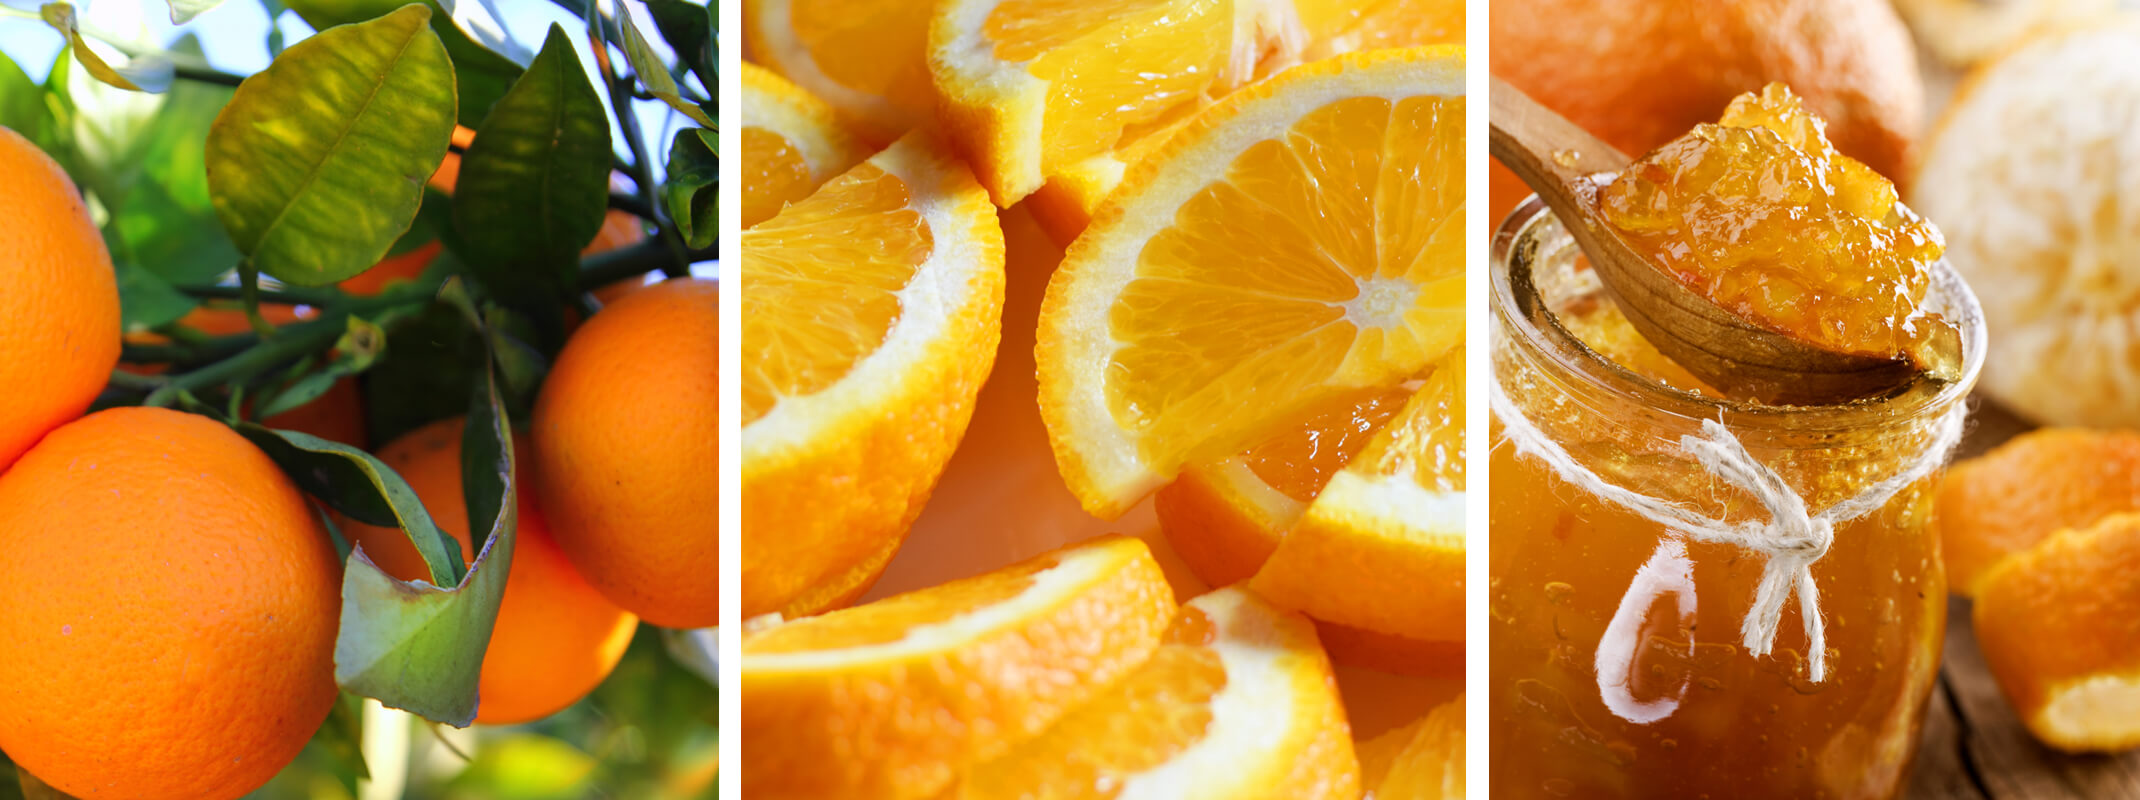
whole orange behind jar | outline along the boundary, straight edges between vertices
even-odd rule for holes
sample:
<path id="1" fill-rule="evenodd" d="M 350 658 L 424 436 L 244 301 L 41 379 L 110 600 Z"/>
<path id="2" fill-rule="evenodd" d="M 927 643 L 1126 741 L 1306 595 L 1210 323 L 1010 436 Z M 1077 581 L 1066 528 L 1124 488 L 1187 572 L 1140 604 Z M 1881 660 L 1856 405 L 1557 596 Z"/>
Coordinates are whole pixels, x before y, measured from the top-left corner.
<path id="1" fill-rule="evenodd" d="M 1695 540 L 1565 480 L 1548 462 L 1513 445 L 1501 408 L 1512 409 L 1583 469 L 1614 486 L 1672 503 L 1701 516 L 1734 523 L 1766 520 L 1770 513 L 1750 493 L 1710 472 L 1682 447 L 1682 437 L 1702 434 L 1704 419 L 1718 422 L 1816 513 L 1908 470 L 1929 451 L 1937 459 L 1959 430 L 1959 415 L 1983 359 L 1984 333 L 1974 298 L 1943 263 L 1926 304 L 1962 327 L 1966 368 L 1959 383 L 1919 382 L 1887 396 L 1839 406 L 1777 407 L 1726 400 L 1692 382 L 1633 333 L 1559 224 L 1534 198 L 1511 215 L 1494 241 L 1492 353 L 1498 393 L 1491 462 L 1490 646 L 1491 778 L 1495 798 L 1893 798 L 1903 789 L 1927 698 L 1936 678 L 1946 607 L 1939 539 L 1929 525 L 1936 471 L 1903 487 L 1865 516 L 1837 521 L 1832 545 L 1810 566 L 1825 627 L 1825 674 L 1816 681 L 1807 657 L 1809 637 L 1797 594 L 1785 600 L 1769 654 L 1753 656 L 1742 630 L 1769 558 L 1739 545 Z"/>

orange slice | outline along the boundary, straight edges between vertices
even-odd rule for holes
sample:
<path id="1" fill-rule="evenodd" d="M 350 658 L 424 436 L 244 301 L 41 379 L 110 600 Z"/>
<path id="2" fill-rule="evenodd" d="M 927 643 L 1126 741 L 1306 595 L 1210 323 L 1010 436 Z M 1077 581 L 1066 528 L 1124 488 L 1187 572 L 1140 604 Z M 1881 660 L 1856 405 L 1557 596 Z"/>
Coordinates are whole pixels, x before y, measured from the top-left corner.
<path id="1" fill-rule="evenodd" d="M 1103 692 L 1151 658 L 1176 611 L 1172 594 L 1156 561 L 1141 540 L 1109 535 L 997 571 L 805 620 L 756 626 L 743 634 L 742 692 L 743 794 L 762 800 L 863 798 L 889 800 L 927 796 L 946 787 L 960 766 L 1002 754 Z"/>
<path id="2" fill-rule="evenodd" d="M 1417 640 L 1464 641 L 1465 371 L 1461 351 L 1444 360 L 1389 424 L 1327 484 L 1249 585 L 1273 602 L 1323 620 Z"/>
<path id="3" fill-rule="evenodd" d="M 1464 40 L 1464 3 L 1459 0 L 1290 0 L 1290 8 L 1264 9 L 1262 17 L 1280 24 L 1298 17 L 1298 27 L 1281 27 L 1274 41 L 1265 43 L 1262 59 L 1255 65 L 1254 76 L 1265 76 L 1304 60 L 1318 60 L 1346 52 L 1440 44 L 1461 44 Z M 1082 159 L 1045 168 L 1045 181 L 1027 201 L 1034 214 L 1057 243 L 1067 245 L 1086 227 L 1099 204 L 1121 181 L 1128 167 L 1153 152 L 1188 119 L 1184 114 L 1169 114 L 1180 121 L 1128 128 L 1113 147 Z"/>
<path id="4" fill-rule="evenodd" d="M 741 234 L 742 302 L 743 615 L 781 612 L 792 618 L 821 610 L 794 601 L 895 546 L 921 507 L 966 427 L 998 342 L 1003 288 L 1003 244 L 995 211 L 968 172 L 927 134 L 914 134 L 823 186 L 815 194 Z"/>
<path id="5" fill-rule="evenodd" d="M 941 798 L 963 800 L 1003 798 L 1221 800 L 1357 799 L 1360 791 L 1358 766 L 1331 670 L 1308 621 L 1280 610 L 1239 589 L 1224 589 L 1187 602 L 1151 659 L 1120 682 L 1037 737 L 967 771 Z"/>
<path id="6" fill-rule="evenodd" d="M 1438 47 L 1348 55 L 1297 68 L 1225 99 L 1133 168 L 1053 275 L 1043 306 L 1037 348 L 1041 408 L 1064 480 L 1088 511 L 1110 519 L 1175 477 L 1185 464 L 1237 452 L 1303 409 L 1348 392 L 1399 384 L 1458 346 L 1463 334 L 1463 49 Z"/>
<path id="7" fill-rule="evenodd" d="M 826 101 L 846 123 L 876 143 L 887 142 L 931 119 L 935 102 L 925 55 L 930 3 L 911 0 L 745 0 L 743 4 L 744 45 L 752 59 Z"/>
<path id="8" fill-rule="evenodd" d="M 828 180 L 869 155 L 860 142 L 839 124 L 831 107 L 809 93 L 763 68 L 746 63 L 740 65 L 743 101 L 740 105 L 743 155 L 743 195 L 742 226 L 747 229 L 773 217 L 788 204 L 803 199 Z"/>
<path id="9" fill-rule="evenodd" d="M 1412 723 L 1385 733 L 1359 746 L 1363 783 L 1367 791 L 1364 800 L 1462 800 L 1465 796 L 1465 705 L 1463 695 L 1438 707 Z"/>
<path id="10" fill-rule="evenodd" d="M 998 204 L 1007 207 L 1039 188 L 1050 174 L 1196 112 L 1213 99 L 1251 80 L 1267 57 L 1289 64 L 1303 42 L 1289 3 L 1192 0 L 949 0 L 936 5 L 929 33 L 929 67 L 941 99 L 941 118 Z"/>
<path id="11" fill-rule="evenodd" d="M 1974 596 L 1993 567 L 2011 555 L 2028 550 L 2062 528 L 2084 528 L 2112 513 L 2140 510 L 2140 432 L 2067 429 L 2042 429 L 2022 434 L 1979 457 L 1961 461 L 1948 470 L 1939 487 L 1934 517 L 1952 592 Z"/>
<path id="12" fill-rule="evenodd" d="M 1973 624 L 1983 655 L 2002 690 L 2030 731 L 2049 746 L 2072 752 L 2108 752 L 2140 747 L 2140 581 L 2140 514 L 2127 513 L 2109 516 L 2088 529 L 2064 531 L 1993 568 L 1983 581 L 1974 606 Z"/>

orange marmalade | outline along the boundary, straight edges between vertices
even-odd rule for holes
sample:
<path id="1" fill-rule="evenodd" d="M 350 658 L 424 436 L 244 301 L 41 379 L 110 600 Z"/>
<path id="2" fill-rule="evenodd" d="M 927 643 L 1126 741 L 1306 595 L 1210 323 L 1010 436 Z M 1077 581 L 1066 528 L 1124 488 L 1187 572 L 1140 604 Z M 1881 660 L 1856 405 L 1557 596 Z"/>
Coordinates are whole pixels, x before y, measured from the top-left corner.
<path id="1" fill-rule="evenodd" d="M 1946 323 L 1921 313 L 1933 266 L 1945 246 L 1938 231 L 1898 202 L 1894 185 L 1865 165 L 1837 152 L 1824 134 L 1825 122 L 1808 112 L 1787 88 L 1775 83 L 1760 91 L 1733 100 L 1718 124 L 1704 124 L 1630 165 L 1599 193 L 1602 216 L 1630 245 L 1685 285 L 1741 318 L 1829 351 L 1880 358 L 1907 358 L 1921 365 L 1941 360 L 1927 351 Z"/>
<path id="2" fill-rule="evenodd" d="M 1937 667 L 1946 608 L 1938 538 L 1928 526 L 1935 475 L 1908 486 L 1871 514 L 1838 524 L 1834 543 L 1812 569 L 1826 626 L 1826 677 L 1816 682 L 1809 673 L 1800 607 L 1787 603 L 1770 654 L 1754 656 L 1740 634 L 1766 560 L 1760 553 L 1690 539 L 1562 480 L 1549 466 L 1513 447 L 1497 407 L 1491 459 L 1490 637 L 1491 779 L 1495 798 L 1892 798 L 1902 790 Z M 1492 341 L 1495 381 L 1508 405 L 1600 479 L 1724 521 L 1761 520 L 1766 514 L 1751 496 L 1705 470 L 1678 442 L 1716 419 L 1817 512 L 1905 469 L 1934 438 L 1938 421 L 1963 403 L 1983 358 L 1983 328 L 1969 292 L 1943 264 L 1925 273 L 1922 305 L 1960 323 L 1961 381 L 1919 380 L 1888 396 L 1837 406 L 1768 406 L 1719 396 L 1650 347 L 1625 321 L 1556 220 L 1534 199 L 1509 219 L 1494 243 Z"/>

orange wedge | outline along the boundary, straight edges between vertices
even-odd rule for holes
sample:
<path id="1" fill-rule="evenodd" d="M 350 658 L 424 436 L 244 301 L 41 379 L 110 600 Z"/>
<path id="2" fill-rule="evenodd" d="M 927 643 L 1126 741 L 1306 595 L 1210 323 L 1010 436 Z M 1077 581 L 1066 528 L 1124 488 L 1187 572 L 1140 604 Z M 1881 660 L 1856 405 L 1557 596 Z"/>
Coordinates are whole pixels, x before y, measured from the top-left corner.
<path id="1" fill-rule="evenodd" d="M 1465 716 L 1463 695 L 1435 708 L 1419 719 L 1361 744 L 1358 749 L 1366 794 L 1364 800 L 1462 800 L 1465 796 Z"/>
<path id="2" fill-rule="evenodd" d="M 1223 589 L 1186 603 L 1158 649 L 1142 667 L 1038 736 L 964 772 L 944 800 L 1158 798 L 1169 800 L 1351 800 L 1360 796 L 1359 769 L 1331 670 L 1307 619 L 1277 609 L 1241 589 Z"/>
<path id="3" fill-rule="evenodd" d="M 875 143 L 888 142 L 932 118 L 935 101 L 925 56 L 930 4 L 911 0 L 743 0 L 744 46 L 751 59 L 798 85 L 836 109 L 844 122 Z"/>
<path id="4" fill-rule="evenodd" d="M 1041 408 L 1063 478 L 1088 511 L 1111 519 L 1174 478 L 1186 464 L 1236 453 L 1303 411 L 1349 393 L 1402 384 L 1457 347 L 1463 337 L 1464 57 L 1461 47 L 1438 47 L 1351 54 L 1297 68 L 1226 98 L 1133 168 L 1050 279 L 1036 346 Z"/>
<path id="5" fill-rule="evenodd" d="M 821 601 L 857 593 L 856 566 L 888 558 L 927 497 L 964 431 L 998 343 L 1004 278 L 1002 237 L 994 209 L 966 169 L 928 134 L 914 134 L 828 183 L 815 193 L 741 235 L 742 301 L 743 616 L 779 612 L 793 619 L 825 607 L 796 602 L 807 595 Z"/>
<path id="6" fill-rule="evenodd" d="M 1003 754 L 1104 692 L 1151 658 L 1176 611 L 1172 593 L 1151 553 L 1140 540 L 1109 535 L 997 571 L 801 621 L 756 625 L 744 633 L 742 679 L 743 794 L 761 800 L 866 798 L 888 800 L 929 796 L 952 782 L 959 767 Z"/>
<path id="7" fill-rule="evenodd" d="M 1304 42 L 1289 3 L 1185 0 L 947 0 L 936 5 L 929 32 L 929 68 L 941 100 L 940 115 L 997 203 L 1006 207 L 1037 190 L 1051 173 L 1134 140 L 1144 133 L 1193 114 L 1214 99 L 1256 77 L 1261 62 L 1291 63 Z"/>
<path id="8" fill-rule="evenodd" d="M 2089 528 L 2063 531 L 1992 568 L 1980 585 L 1973 612 L 1974 629 L 1985 658 L 2000 687 L 2030 731 L 2047 745 L 2071 752 L 2108 752 L 2140 747 L 2140 580 L 2140 513 L 2111 515 Z"/>
<path id="9" fill-rule="evenodd" d="M 1284 3 L 1268 3 L 1269 8 L 1250 10 L 1242 3 L 1235 11 L 1265 22 L 1255 32 L 1263 37 L 1262 54 L 1253 71 L 1253 77 L 1263 77 L 1304 60 L 1318 60 L 1346 52 L 1440 44 L 1461 44 L 1464 40 L 1464 3 L 1459 0 L 1291 0 L 1289 10 Z M 1037 219 L 1058 243 L 1067 245 L 1085 228 L 1101 201 L 1120 183 L 1128 167 L 1158 149 L 1190 116 L 1172 111 L 1160 117 L 1164 122 L 1126 128 L 1112 147 L 1080 159 L 1044 166 L 1044 182 L 1027 201 Z M 1206 105 L 1211 98 L 1198 97 L 1192 106 Z"/>
<path id="10" fill-rule="evenodd" d="M 1461 351 L 1443 360 L 1392 421 L 1328 483 L 1249 585 L 1273 602 L 1323 620 L 1417 640 L 1464 641 L 1465 371 Z"/>
<path id="11" fill-rule="evenodd" d="M 803 199 L 829 179 L 847 170 L 868 155 L 863 145 L 838 122 L 831 107 L 799 87 L 762 68 L 746 63 L 740 65 L 743 101 L 740 105 L 743 155 L 742 226 L 747 229 L 774 216 L 788 204 Z"/>
<path id="12" fill-rule="evenodd" d="M 1986 454 L 1954 465 L 1941 480 L 1934 519 L 1940 534 L 1951 590 L 1959 594 L 1975 596 L 1991 569 L 2007 557 L 2029 549 L 2062 528 L 2085 528 L 2111 513 L 2140 510 L 2140 432 L 2042 428 L 2016 437 Z"/>

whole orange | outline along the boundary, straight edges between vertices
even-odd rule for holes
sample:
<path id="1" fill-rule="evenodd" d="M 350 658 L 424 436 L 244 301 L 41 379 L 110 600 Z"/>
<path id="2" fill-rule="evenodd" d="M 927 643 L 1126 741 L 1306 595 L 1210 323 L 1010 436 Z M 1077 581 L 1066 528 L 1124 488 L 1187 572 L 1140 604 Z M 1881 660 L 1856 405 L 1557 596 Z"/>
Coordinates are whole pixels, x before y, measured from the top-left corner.
<path id="1" fill-rule="evenodd" d="M 336 695 L 333 656 L 339 609 L 340 568 L 333 546 L 303 497 L 273 461 L 239 434 L 208 418 L 165 409 L 126 407 L 91 414 L 51 432 L 0 478 L 0 654 L 0 749 L 19 766 L 73 797 L 139 800 L 230 800 L 258 788 L 294 758 L 326 717 Z"/>
<path id="2" fill-rule="evenodd" d="M 684 629 L 718 624 L 718 290 L 714 281 L 688 278 L 667 281 L 628 294 L 589 319 L 566 344 L 541 391 L 534 414 L 532 432 L 538 488 L 558 542 L 591 583 L 619 605 L 658 625 Z"/>
<path id="3" fill-rule="evenodd" d="M 1899 183 L 1912 174 L 1924 105 L 1924 92 L 1911 38 L 1889 3 L 1860 0 L 1495 0 L 1490 18 L 1491 73 L 1636 158 L 1705 122 L 1716 120 L 1734 96 L 1777 82 L 1785 83 L 1830 124 L 1827 133 L 1838 149 Z M 1530 191 L 1498 164 L 1492 170 L 1490 214 L 1495 225 Z"/>
<path id="4" fill-rule="evenodd" d="M 517 501 L 516 545 L 501 605 L 481 670 L 477 723 L 511 724 L 545 717 L 579 700 L 599 684 L 621 659 L 637 626 L 636 618 L 607 600 L 584 580 L 555 542 L 534 497 L 523 482 Z M 437 421 L 403 435 L 378 451 L 377 456 L 409 483 L 437 525 L 459 542 L 464 560 L 475 558 L 463 493 L 460 457 L 464 418 Z M 399 530 L 339 519 L 343 531 L 384 571 L 402 580 L 428 579 L 429 569 L 406 535 Z M 514 449 L 524 459 L 529 449 L 517 435 Z"/>
<path id="5" fill-rule="evenodd" d="M 10 388 L 0 394 L 0 471 L 51 430 L 80 416 L 107 382 L 119 356 L 121 321 L 116 281 L 108 251 L 75 185 L 53 160 L 22 136 L 0 125 L 0 202 L 0 384 Z"/>

